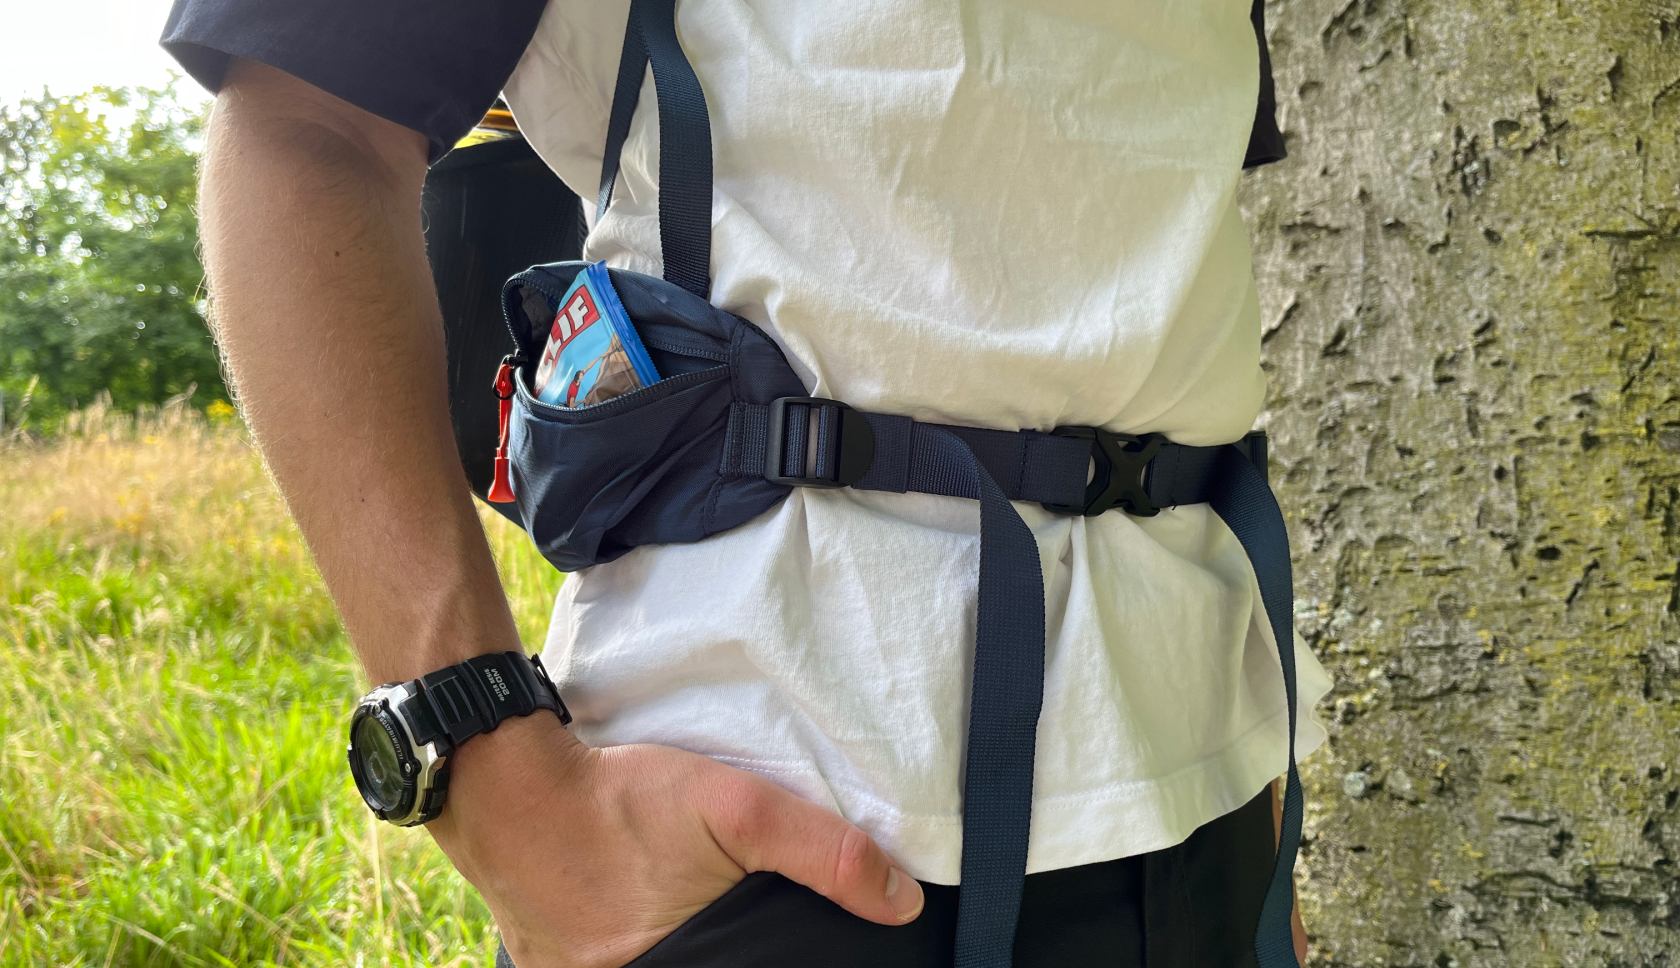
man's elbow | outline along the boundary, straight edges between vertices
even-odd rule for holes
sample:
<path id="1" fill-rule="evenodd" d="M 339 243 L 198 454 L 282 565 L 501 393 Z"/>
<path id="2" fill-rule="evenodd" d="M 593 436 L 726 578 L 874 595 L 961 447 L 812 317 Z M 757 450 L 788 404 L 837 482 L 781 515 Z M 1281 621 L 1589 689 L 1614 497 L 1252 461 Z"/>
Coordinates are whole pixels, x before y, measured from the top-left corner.
<path id="1" fill-rule="evenodd" d="M 394 201 L 405 206 L 417 201 L 426 172 L 427 142 L 421 134 L 363 110 L 274 67 L 236 58 L 228 69 L 211 116 L 203 165 L 203 207 L 206 220 L 215 221 L 220 203 L 241 202 L 267 205 L 312 201 L 316 203 Z"/>

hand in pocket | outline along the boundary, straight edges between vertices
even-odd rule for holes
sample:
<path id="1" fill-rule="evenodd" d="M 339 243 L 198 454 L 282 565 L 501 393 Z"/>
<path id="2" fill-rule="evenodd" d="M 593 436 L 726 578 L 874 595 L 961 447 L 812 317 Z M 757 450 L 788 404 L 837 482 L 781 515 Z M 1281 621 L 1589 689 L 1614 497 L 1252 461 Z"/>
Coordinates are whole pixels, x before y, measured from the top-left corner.
<path id="1" fill-rule="evenodd" d="M 565 732 L 552 717 L 513 721 L 464 748 L 453 765 L 447 807 L 428 827 L 456 866 L 484 894 L 518 968 L 615 968 L 637 957 L 753 871 L 775 871 L 818 892 L 859 917 L 891 926 L 911 920 L 922 910 L 922 890 L 913 877 L 898 871 L 872 839 L 837 815 L 784 791 L 760 777 L 683 750 L 648 745 L 589 749 Z"/>

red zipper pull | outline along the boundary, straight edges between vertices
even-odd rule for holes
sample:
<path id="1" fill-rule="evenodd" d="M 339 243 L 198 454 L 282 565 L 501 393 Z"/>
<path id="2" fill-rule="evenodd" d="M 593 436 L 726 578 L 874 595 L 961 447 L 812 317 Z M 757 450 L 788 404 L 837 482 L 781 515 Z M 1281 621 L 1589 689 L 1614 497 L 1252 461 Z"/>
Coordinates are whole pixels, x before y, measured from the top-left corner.
<path id="1" fill-rule="evenodd" d="M 499 403 L 499 441 L 494 463 L 494 475 L 492 485 L 487 495 L 487 500 L 496 503 L 509 503 L 515 500 L 510 477 L 510 463 L 508 454 L 510 421 L 514 391 L 514 364 L 524 360 L 509 356 L 502 361 L 495 382 L 494 387 Z"/>

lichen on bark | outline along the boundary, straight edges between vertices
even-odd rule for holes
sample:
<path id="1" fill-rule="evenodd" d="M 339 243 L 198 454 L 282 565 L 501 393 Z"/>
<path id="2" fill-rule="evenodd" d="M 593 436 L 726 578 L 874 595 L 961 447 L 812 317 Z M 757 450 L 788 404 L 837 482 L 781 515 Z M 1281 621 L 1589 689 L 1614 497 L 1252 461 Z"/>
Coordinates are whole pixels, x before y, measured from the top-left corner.
<path id="1" fill-rule="evenodd" d="M 1333 739 L 1307 763 L 1308 835 L 1299 876 L 1319 966 L 1680 966 L 1680 294 L 1680 1 L 1666 0 L 1275 0 L 1267 6 L 1289 161 L 1249 176 L 1243 188 L 1262 296 L 1275 476 L 1295 544 L 1299 626 L 1337 682 L 1323 709 Z"/>

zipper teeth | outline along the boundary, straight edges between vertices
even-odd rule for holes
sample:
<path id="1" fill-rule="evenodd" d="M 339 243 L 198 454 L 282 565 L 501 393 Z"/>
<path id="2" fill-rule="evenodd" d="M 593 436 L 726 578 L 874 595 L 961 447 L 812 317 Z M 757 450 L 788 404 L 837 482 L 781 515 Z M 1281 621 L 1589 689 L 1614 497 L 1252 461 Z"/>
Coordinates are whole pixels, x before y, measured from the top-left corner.
<path id="1" fill-rule="evenodd" d="M 727 354 L 707 349 L 702 350 L 694 347 L 676 344 L 661 340 L 651 340 L 644 337 L 638 331 L 638 338 L 642 338 L 643 345 L 679 355 L 697 358 L 709 359 L 722 363 L 726 363 L 728 359 Z"/>
<path id="2" fill-rule="evenodd" d="M 518 333 L 514 332 L 514 327 L 508 307 L 507 290 L 507 284 L 504 284 L 503 291 L 499 298 L 505 327 L 509 333 L 515 350 L 515 355 L 525 355 L 525 346 Z M 513 278 L 517 280 L 528 274 L 521 273 Z"/>
<path id="3" fill-rule="evenodd" d="M 515 381 L 516 392 L 530 409 L 567 416 L 581 416 L 608 415 L 618 409 L 627 409 L 630 405 L 621 402 L 630 400 L 643 391 L 665 386 L 670 392 L 716 379 L 728 366 L 718 366 L 665 379 L 627 394 L 599 404 L 581 408 L 564 408 L 537 399 L 525 385 L 525 381 L 516 376 Z"/>
<path id="4" fill-rule="evenodd" d="M 526 270 L 513 277 L 509 282 L 511 284 L 531 286 L 553 301 L 558 302 L 564 293 L 556 293 L 534 270 Z M 504 294 L 501 300 L 504 323 L 519 354 L 523 355 L 525 351 L 525 342 L 515 330 L 508 308 L 506 296 L 506 284 L 504 284 Z"/>

